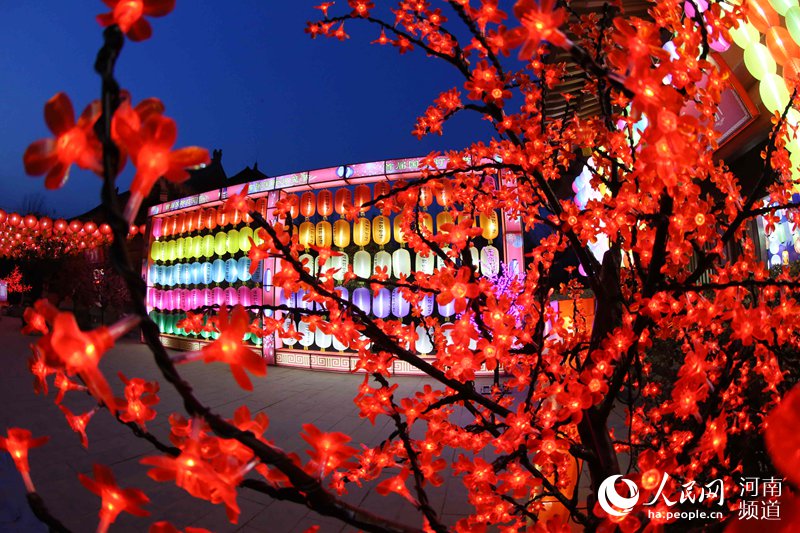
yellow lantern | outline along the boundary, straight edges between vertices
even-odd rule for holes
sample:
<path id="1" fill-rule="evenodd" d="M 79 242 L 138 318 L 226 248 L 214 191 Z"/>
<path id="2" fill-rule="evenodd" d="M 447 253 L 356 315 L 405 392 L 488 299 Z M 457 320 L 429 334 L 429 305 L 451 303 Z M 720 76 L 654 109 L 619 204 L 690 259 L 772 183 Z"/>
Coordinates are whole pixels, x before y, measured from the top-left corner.
<path id="1" fill-rule="evenodd" d="M 198 236 L 194 236 L 191 240 L 191 245 L 190 249 L 191 249 L 190 257 L 194 258 L 198 258 L 202 257 L 202 237 Z"/>
<path id="2" fill-rule="evenodd" d="M 480 214 L 480 226 L 482 230 L 482 236 L 490 242 L 499 235 L 499 223 L 497 213 L 493 210 L 488 216 L 484 214 Z"/>
<path id="3" fill-rule="evenodd" d="M 442 226 L 446 224 L 453 224 L 453 219 L 449 212 L 443 211 L 437 215 L 436 219 L 436 223 L 437 231 L 442 232 Z"/>
<path id="4" fill-rule="evenodd" d="M 306 249 L 315 244 L 315 226 L 311 221 L 306 221 L 300 224 L 298 237 L 299 239 L 299 243 Z"/>
<path id="5" fill-rule="evenodd" d="M 795 6 L 788 9 L 784 15 L 785 19 L 785 26 L 795 43 L 800 44 L 800 6 Z"/>
<path id="6" fill-rule="evenodd" d="M 394 217 L 393 225 L 394 233 L 394 240 L 402 246 L 406 242 L 402 226 L 403 219 L 401 214 L 399 214 Z"/>
<path id="7" fill-rule="evenodd" d="M 167 246 L 166 261 L 174 261 L 176 258 L 176 244 L 175 240 L 169 240 Z"/>
<path id="8" fill-rule="evenodd" d="M 183 259 L 185 256 L 185 249 L 184 251 L 185 239 L 181 237 L 177 239 L 175 249 L 176 259 Z"/>
<path id="9" fill-rule="evenodd" d="M 388 217 L 382 215 L 378 215 L 373 219 L 372 226 L 373 239 L 375 243 L 382 247 L 386 245 L 391 240 L 391 226 Z"/>
<path id="10" fill-rule="evenodd" d="M 366 246 L 370 241 L 371 227 L 370 220 L 366 218 L 360 217 L 355 221 L 353 229 L 353 240 L 355 244 L 361 247 Z"/>
<path id="11" fill-rule="evenodd" d="M 208 234 L 203 236 L 202 253 L 203 257 L 209 258 L 213 256 L 215 251 L 215 239 L 213 234 Z"/>
<path id="12" fill-rule="evenodd" d="M 154 241 L 151 246 L 150 255 L 150 259 L 154 261 L 158 261 L 160 259 L 161 253 L 162 244 L 158 241 Z"/>
<path id="13" fill-rule="evenodd" d="M 350 223 L 343 219 L 338 219 L 333 225 L 333 244 L 341 249 L 347 247 L 350 243 Z"/>
<path id="14" fill-rule="evenodd" d="M 332 239 L 332 227 L 329 221 L 324 220 L 316 223 L 316 245 L 323 247 L 330 247 Z"/>
<path id="15" fill-rule="evenodd" d="M 234 229 L 227 232 L 226 245 L 227 252 L 231 254 L 236 254 L 239 250 L 239 232 Z"/>
<path id="16" fill-rule="evenodd" d="M 419 216 L 420 230 L 424 226 L 432 234 L 434 230 L 433 223 L 433 218 L 429 213 L 425 212 L 426 213 L 420 213 Z"/>
<path id="17" fill-rule="evenodd" d="M 766 74 L 759 84 L 759 94 L 766 109 L 772 113 L 778 112 L 782 113 L 789 103 L 790 95 L 783 78 L 775 73 L 771 74 Z"/>
<path id="18" fill-rule="evenodd" d="M 744 51 L 744 62 L 749 72 L 758 80 L 763 80 L 767 75 L 776 73 L 776 62 L 767 47 L 759 42 L 755 42 L 750 44 Z"/>
<path id="19" fill-rule="evenodd" d="M 793 7 L 798 5 L 798 0 L 769 0 L 769 2 L 775 11 L 782 16 L 786 14 L 789 9 Z"/>
<path id="20" fill-rule="evenodd" d="M 248 225 L 239 230 L 239 247 L 241 251 L 246 252 L 250 250 L 251 246 L 250 239 L 253 238 L 253 231 Z"/>
<path id="21" fill-rule="evenodd" d="M 227 232 L 218 232 L 215 236 L 214 253 L 218 256 L 222 256 L 226 254 L 227 248 L 226 249 L 227 241 Z"/>
<path id="22" fill-rule="evenodd" d="M 747 49 L 751 44 L 760 42 L 760 34 L 756 28 L 750 23 L 742 20 L 739 26 L 731 30 L 730 34 L 734 42 L 742 49 Z"/>

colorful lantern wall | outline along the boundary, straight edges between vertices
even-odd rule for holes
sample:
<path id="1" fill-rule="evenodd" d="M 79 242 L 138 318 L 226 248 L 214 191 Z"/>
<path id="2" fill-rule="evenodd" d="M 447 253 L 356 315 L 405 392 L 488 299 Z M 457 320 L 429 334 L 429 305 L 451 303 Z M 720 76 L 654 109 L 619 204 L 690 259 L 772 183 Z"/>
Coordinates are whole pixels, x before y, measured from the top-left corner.
<path id="1" fill-rule="evenodd" d="M 371 317 L 398 321 L 408 318 L 412 309 L 399 290 L 385 288 L 373 293 L 367 279 L 378 271 L 393 281 L 416 270 L 432 273 L 438 266 L 436 257 L 418 254 L 407 247 L 398 216 L 384 211 L 368 203 L 390 192 L 395 180 L 411 181 L 418 176 L 419 159 L 377 162 L 280 176 L 248 184 L 248 194 L 254 199 L 257 210 L 268 220 L 274 220 L 277 203 L 286 197 L 303 251 L 301 257 L 311 275 L 332 275 L 342 296 Z M 255 309 L 258 305 L 283 305 L 306 309 L 322 309 L 302 293 L 286 294 L 270 285 L 279 264 L 273 259 L 264 260 L 251 277 L 248 253 L 254 233 L 253 223 L 245 213 L 224 213 L 220 208 L 226 197 L 241 190 L 240 185 L 164 204 L 150 209 L 150 247 L 145 272 L 148 287 L 147 304 L 167 346 L 179 349 L 195 349 L 219 335 L 211 328 L 199 333 L 184 332 L 177 325 L 189 310 L 214 315 L 218 306 L 240 304 L 251 307 L 251 319 L 272 315 L 272 311 Z M 311 331 L 307 324 L 290 315 L 275 316 L 300 334 L 297 339 L 259 338 L 248 333 L 243 340 L 268 358 L 268 362 L 290 366 L 348 371 L 353 369 L 357 360 L 353 351 L 333 336 L 318 329 Z M 497 273 L 501 259 L 522 265 L 521 230 L 517 221 L 510 221 L 500 213 L 487 213 L 474 223 L 483 231 L 471 253 L 476 269 L 490 276 Z M 444 209 L 452 197 L 448 188 L 434 193 L 427 189 L 420 194 L 420 226 L 434 234 L 453 219 Z M 423 299 L 424 315 L 447 320 L 455 315 L 453 306 L 438 306 L 432 297 Z M 341 253 L 321 264 L 315 246 L 331 247 Z M 433 357 L 435 347 L 423 339 L 416 348 L 424 357 Z M 414 369 L 396 361 L 394 373 L 415 373 Z M 344 283 L 345 274 L 350 267 L 358 278 Z M 344 218 L 358 209 L 356 220 Z"/>

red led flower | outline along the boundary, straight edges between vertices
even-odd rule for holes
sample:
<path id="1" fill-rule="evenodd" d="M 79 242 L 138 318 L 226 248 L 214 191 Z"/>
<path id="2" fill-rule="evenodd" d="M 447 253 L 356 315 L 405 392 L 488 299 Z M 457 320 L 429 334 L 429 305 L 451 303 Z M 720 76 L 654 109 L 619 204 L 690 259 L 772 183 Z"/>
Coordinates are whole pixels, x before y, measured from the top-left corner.
<path id="1" fill-rule="evenodd" d="M 446 271 L 441 271 L 440 278 L 440 284 L 441 288 L 440 292 L 437 296 L 437 303 L 441 305 L 446 305 L 454 301 L 455 309 L 455 313 L 462 313 L 466 308 L 468 299 L 478 297 L 479 291 L 477 284 L 469 281 L 472 274 L 471 269 L 465 266 L 460 268 L 457 272 L 455 276 Z"/>
<path id="2" fill-rule="evenodd" d="M 174 121 L 158 113 L 150 113 L 137 131 L 129 121 L 119 121 L 117 130 L 122 146 L 126 149 L 137 170 L 130 188 L 131 194 L 125 209 L 125 217 L 131 224 L 143 200 L 149 193 L 156 181 L 161 177 L 177 184 L 188 179 L 189 175 L 186 169 L 208 163 L 210 159 L 207 150 L 199 147 L 190 147 L 174 150 L 172 148 L 177 138 L 177 127 Z"/>
<path id="3" fill-rule="evenodd" d="M 42 393 L 46 395 L 48 394 L 48 389 L 47 376 L 50 374 L 55 372 L 55 370 L 48 366 L 45 361 L 44 355 L 38 347 L 32 344 L 31 348 L 33 353 L 28 360 L 28 366 L 29 370 L 34 377 L 34 390 L 37 394 Z"/>
<path id="4" fill-rule="evenodd" d="M 189 333 L 193 333 L 198 334 L 203 330 L 205 317 L 204 313 L 197 313 L 187 312 L 186 317 L 179 321 L 176 325 L 177 328 L 187 331 Z"/>
<path id="5" fill-rule="evenodd" d="M 123 489 L 119 488 L 110 469 L 104 465 L 95 464 L 93 469 L 94 479 L 79 473 L 79 481 L 91 492 L 101 497 L 100 523 L 97 529 L 98 533 L 104 533 L 122 511 L 137 516 L 146 517 L 151 513 L 141 508 L 151 500 L 139 489 Z"/>
<path id="6" fill-rule="evenodd" d="M 252 384 L 245 371 L 246 370 L 255 375 L 260 376 L 266 375 L 266 365 L 263 358 L 242 344 L 243 336 L 249 331 L 250 321 L 246 310 L 238 304 L 229 315 L 226 307 L 221 308 L 218 317 L 218 327 L 221 335 L 211 344 L 203 348 L 202 353 L 205 362 L 222 362 L 230 365 L 231 372 L 239 385 L 246 390 L 252 390 Z"/>
<path id="7" fill-rule="evenodd" d="M 60 404 L 66 392 L 73 390 L 84 391 L 88 389 L 84 386 L 72 381 L 61 371 L 57 371 L 54 383 L 58 391 L 55 401 L 56 404 Z"/>
<path id="8" fill-rule="evenodd" d="M 113 11 L 97 15 L 97 21 L 101 26 L 106 27 L 116 23 L 120 28 L 132 41 L 142 41 L 148 39 L 152 34 L 152 29 L 149 22 L 144 18 L 145 16 L 156 17 L 162 17 L 170 13 L 175 8 L 175 0 L 102 0 Z"/>
<path id="9" fill-rule="evenodd" d="M 211 533 L 211 531 L 204 528 L 190 527 L 186 527 L 184 530 L 180 530 L 170 523 L 166 521 L 160 521 L 152 524 L 150 527 L 148 533 L 180 533 L 183 531 L 183 533 Z"/>
<path id="10" fill-rule="evenodd" d="M 562 8 L 554 9 L 555 0 L 519 0 L 514 7 L 514 14 L 520 21 L 525 32 L 523 45 L 519 55 L 520 59 L 526 60 L 533 57 L 542 41 L 546 41 L 558 47 L 567 47 L 569 41 L 559 28 L 566 22 L 568 16 L 566 11 Z"/>
<path id="11" fill-rule="evenodd" d="M 23 316 L 26 325 L 22 328 L 21 333 L 28 335 L 37 332 L 45 335 L 49 333 L 47 323 L 52 322 L 59 310 L 46 299 L 40 299 L 34 303 L 34 306 L 25 309 Z"/>
<path id="12" fill-rule="evenodd" d="M 406 486 L 406 480 L 410 474 L 410 470 L 404 468 L 399 474 L 383 481 L 376 486 L 376 492 L 384 497 L 390 493 L 395 493 L 400 495 L 411 502 L 416 504 L 416 502 Z"/>
<path id="13" fill-rule="evenodd" d="M 80 436 L 82 445 L 88 449 L 88 437 L 86 433 L 86 428 L 90 420 L 96 412 L 97 408 L 94 409 L 82 415 L 74 415 L 69 409 L 63 405 L 59 405 L 60 409 L 65 416 L 70 428 Z"/>
<path id="14" fill-rule="evenodd" d="M 240 192 L 232 194 L 223 204 L 223 211 L 230 213 L 237 211 L 241 213 L 248 213 L 256 208 L 252 199 L 247 196 L 248 192 L 249 184 L 246 184 Z"/>
<path id="15" fill-rule="evenodd" d="M 75 164 L 81 168 L 99 173 L 103 170 L 100 163 L 101 146 L 92 130 L 95 122 L 100 116 L 99 102 L 94 102 L 87 106 L 76 123 L 72 103 L 64 92 L 55 94 L 45 105 L 45 121 L 55 137 L 39 140 L 31 144 L 24 153 L 23 160 L 26 173 L 32 176 L 46 175 L 45 186 L 49 189 L 58 189 L 67 181 L 70 165 Z"/>
<path id="16" fill-rule="evenodd" d="M 125 385 L 125 394 L 126 405 L 124 409 L 120 414 L 120 419 L 124 422 L 134 422 L 140 425 L 144 430 L 146 422 L 154 419 L 158 413 L 151 407 L 160 401 L 156 393 L 159 391 L 159 384 L 155 381 L 148 382 L 140 378 L 128 378 L 120 372 L 118 375 Z"/>
<path id="17" fill-rule="evenodd" d="M 20 428 L 8 428 L 7 437 L 0 437 L 0 449 L 7 451 L 11 455 L 16 467 L 21 474 L 25 483 L 28 492 L 35 492 L 34 487 L 29 474 L 30 470 L 28 460 L 28 449 L 41 446 L 49 440 L 49 437 L 43 437 L 33 438 L 32 434 L 29 430 Z"/>
<path id="18" fill-rule="evenodd" d="M 301 434 L 301 437 L 312 446 L 312 450 L 306 451 L 311 456 L 313 463 L 313 467 L 318 470 L 319 474 L 323 477 L 341 466 L 347 466 L 346 461 L 356 453 L 355 449 L 346 445 L 352 439 L 348 436 L 339 432 L 326 433 L 322 432 L 312 424 L 304 424 L 303 427 L 305 434 Z"/>

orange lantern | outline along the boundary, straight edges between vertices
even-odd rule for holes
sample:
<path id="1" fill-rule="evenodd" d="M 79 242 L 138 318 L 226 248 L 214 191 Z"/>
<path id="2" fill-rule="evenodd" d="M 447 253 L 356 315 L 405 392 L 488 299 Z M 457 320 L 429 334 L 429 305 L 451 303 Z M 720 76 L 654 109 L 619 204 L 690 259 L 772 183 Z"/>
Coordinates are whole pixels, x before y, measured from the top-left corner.
<path id="1" fill-rule="evenodd" d="M 219 206 L 216 211 L 216 218 L 217 226 L 222 227 L 226 226 L 230 224 L 230 219 L 229 215 L 223 207 Z"/>
<path id="2" fill-rule="evenodd" d="M 420 230 L 424 226 L 432 234 L 434 230 L 433 225 L 433 219 L 431 215 L 427 211 L 419 214 L 419 224 Z"/>
<path id="3" fill-rule="evenodd" d="M 388 217 L 382 215 L 378 215 L 373 219 L 372 226 L 373 241 L 382 248 L 391 240 L 391 226 Z"/>
<path id="4" fill-rule="evenodd" d="M 193 232 L 197 229 L 198 225 L 198 218 L 199 210 L 195 210 L 187 213 L 186 224 L 186 229 L 189 233 Z"/>
<path id="5" fill-rule="evenodd" d="M 436 219 L 436 223 L 437 231 L 442 232 L 442 226 L 446 224 L 453 224 L 453 219 L 449 212 L 443 211 L 437 215 Z"/>
<path id="6" fill-rule="evenodd" d="M 262 217 L 266 219 L 267 213 L 267 197 L 261 197 L 256 203 L 256 209 Z"/>
<path id="7" fill-rule="evenodd" d="M 365 246 L 370 242 L 371 228 L 370 220 L 366 218 L 360 217 L 355 221 L 353 229 L 353 240 L 357 246 L 361 247 Z"/>
<path id="8" fill-rule="evenodd" d="M 401 214 L 399 214 L 394 217 L 393 225 L 394 233 L 394 240 L 402 245 L 406 242 L 404 232 L 402 226 L 403 218 Z"/>
<path id="9" fill-rule="evenodd" d="M 438 186 L 436 192 L 435 197 L 438 205 L 445 207 L 449 206 L 449 205 L 452 200 L 452 187 L 449 182 L 445 181 L 441 181 Z"/>
<path id="10" fill-rule="evenodd" d="M 433 195 L 430 188 L 426 186 L 419 187 L 419 204 L 425 209 L 431 205 L 433 201 Z"/>
<path id="11" fill-rule="evenodd" d="M 749 21 L 762 33 L 766 34 L 771 27 L 780 26 L 780 18 L 770 5 L 769 0 L 749 0 L 748 5 L 749 6 L 748 15 Z"/>
<path id="12" fill-rule="evenodd" d="M 300 224 L 298 236 L 299 243 L 306 249 L 315 244 L 315 225 L 309 221 L 305 221 Z"/>
<path id="13" fill-rule="evenodd" d="M 241 211 L 237 210 L 233 210 L 230 214 L 229 213 L 230 217 L 231 224 L 235 226 L 239 224 L 242 220 L 242 215 Z"/>
<path id="14" fill-rule="evenodd" d="M 287 195 L 287 199 L 289 204 L 289 215 L 293 218 L 297 218 L 300 213 L 300 199 L 296 194 Z"/>
<path id="15" fill-rule="evenodd" d="M 316 207 L 315 196 L 313 192 L 308 191 L 308 192 L 303 193 L 300 199 L 300 213 L 307 219 L 315 215 Z"/>
<path id="16" fill-rule="evenodd" d="M 177 217 L 177 223 L 176 221 L 177 230 L 178 234 L 182 234 L 186 232 L 187 231 L 186 226 L 186 213 L 180 213 Z"/>
<path id="17" fill-rule="evenodd" d="M 482 230 L 482 236 L 490 242 L 499 235 L 499 223 L 497 213 L 493 210 L 488 216 L 484 214 L 480 214 L 480 226 Z"/>
<path id="18" fill-rule="evenodd" d="M 786 28 L 779 26 L 770 27 L 766 34 L 766 45 L 775 61 L 781 65 L 785 65 L 791 62 L 792 58 L 800 58 L 800 47 L 794 41 Z"/>
<path id="19" fill-rule="evenodd" d="M 334 245 L 342 249 L 346 247 L 350 244 L 350 223 L 343 219 L 338 219 L 333 225 L 333 239 Z"/>
<path id="20" fill-rule="evenodd" d="M 359 184 L 355 189 L 355 196 L 354 205 L 360 209 L 362 213 L 367 211 L 369 208 L 364 206 L 367 202 L 371 201 L 372 197 L 370 188 L 364 184 Z"/>
<path id="21" fill-rule="evenodd" d="M 177 217 L 174 216 L 169 218 L 169 221 L 168 226 L 170 230 L 169 233 L 171 235 L 176 235 L 177 233 Z"/>
<path id="22" fill-rule="evenodd" d="M 207 230 L 211 230 L 215 229 L 217 225 L 216 222 L 216 212 L 214 208 L 209 208 L 205 210 L 204 215 L 205 220 L 204 225 Z"/>
<path id="23" fill-rule="evenodd" d="M 389 181 L 381 181 L 374 184 L 375 191 L 375 198 L 378 198 L 382 196 L 388 197 L 391 192 L 391 185 Z M 381 200 L 376 203 L 377 208 L 383 211 L 385 200 Z"/>
<path id="24" fill-rule="evenodd" d="M 335 196 L 335 211 L 341 216 L 345 216 L 346 208 L 352 205 L 352 195 L 350 190 L 346 188 L 342 188 L 337 190 Z"/>
<path id="25" fill-rule="evenodd" d="M 322 217 L 326 218 L 332 214 L 333 210 L 333 195 L 330 190 L 321 190 L 317 195 L 317 211 Z"/>
<path id="26" fill-rule="evenodd" d="M 332 239 L 332 227 L 329 221 L 324 220 L 316 223 L 316 245 L 323 247 L 330 247 Z"/>

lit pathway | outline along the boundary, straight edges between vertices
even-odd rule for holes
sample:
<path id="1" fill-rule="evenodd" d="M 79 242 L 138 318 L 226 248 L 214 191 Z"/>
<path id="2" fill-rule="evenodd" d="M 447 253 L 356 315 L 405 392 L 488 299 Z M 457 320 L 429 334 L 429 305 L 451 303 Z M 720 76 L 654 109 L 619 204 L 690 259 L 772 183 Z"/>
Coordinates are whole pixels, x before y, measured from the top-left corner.
<path id="1" fill-rule="evenodd" d="M 29 428 L 35 436 L 48 435 L 52 438 L 45 447 L 31 450 L 32 479 L 54 515 L 75 532 L 92 531 L 96 528 L 99 499 L 80 486 L 77 473 L 90 473 L 93 462 L 111 466 L 121 487 L 139 487 L 149 495 L 152 518 L 142 519 L 123 514 L 111 531 L 145 531 L 153 520 L 168 520 L 181 528 L 194 525 L 217 531 L 303 532 L 309 526 L 319 524 L 323 533 L 351 530 L 338 522 L 318 515 L 299 505 L 275 501 L 244 489 L 240 490 L 238 500 L 242 512 L 237 526 L 228 523 L 222 506 L 194 499 L 173 484 L 153 482 L 138 459 L 155 453 L 149 444 L 133 436 L 128 429 L 114 421 L 107 412 L 97 413 L 88 426 L 90 449 L 85 451 L 53 402 L 53 390 L 47 398 L 33 394 L 31 377 L 26 368 L 28 345 L 33 339 L 19 334 L 19 319 L 3 317 L 0 323 L 0 430 L 4 435 L 9 425 Z M 340 431 L 351 435 L 356 443 L 377 444 L 391 432 L 387 417 L 379 418 L 376 427 L 358 417 L 353 398 L 362 380 L 361 376 L 326 373 L 270 367 L 267 378 L 255 381 L 255 391 L 249 394 L 237 387 L 226 366 L 196 363 L 180 367 L 184 377 L 194 385 L 197 397 L 223 416 L 231 416 L 236 407 L 244 403 L 254 412 L 265 410 L 271 420 L 266 436 L 286 450 L 304 451 L 307 445 L 299 436 L 303 422 L 312 422 L 325 431 Z M 115 374 L 120 370 L 129 377 L 160 378 L 145 347 L 134 341 L 124 341 L 107 355 L 101 367 L 119 395 L 121 388 Z M 21 491 L 21 484 L 5 454 L 0 460 L 0 531 L 37 531 L 27 522 L 12 523 L 24 509 L 24 503 L 5 496 Z M 405 500 L 395 495 L 384 497 L 354 487 L 347 500 L 411 525 L 419 526 L 416 513 Z M 465 512 L 465 491 L 459 479 L 447 479 L 444 485 L 429 492 L 434 507 L 449 525 Z M 164 385 L 160 394 L 159 418 L 147 427 L 165 442 L 168 431 L 166 414 L 181 410 L 177 394 Z M 84 393 L 70 392 L 64 402 L 73 412 L 82 413 L 93 406 Z M 409 394 L 431 381 L 422 378 L 397 378 L 400 398 Z M 452 459 L 453 451 L 448 449 L 445 458 Z"/>

